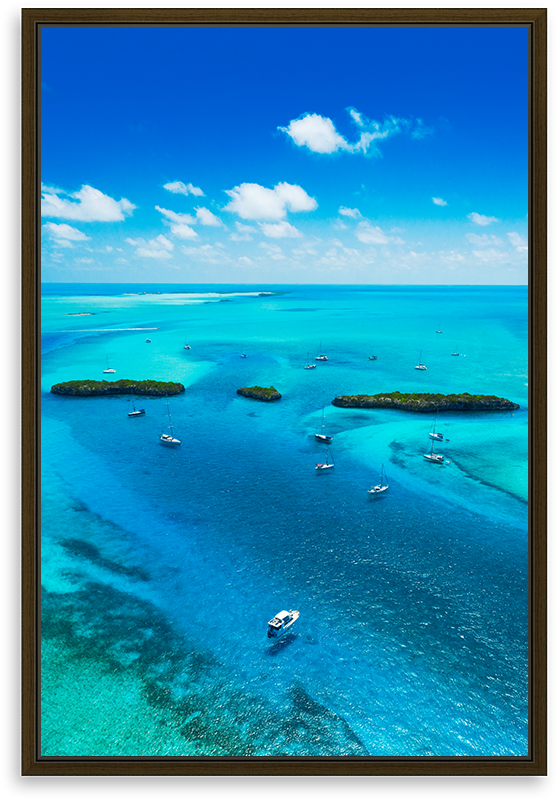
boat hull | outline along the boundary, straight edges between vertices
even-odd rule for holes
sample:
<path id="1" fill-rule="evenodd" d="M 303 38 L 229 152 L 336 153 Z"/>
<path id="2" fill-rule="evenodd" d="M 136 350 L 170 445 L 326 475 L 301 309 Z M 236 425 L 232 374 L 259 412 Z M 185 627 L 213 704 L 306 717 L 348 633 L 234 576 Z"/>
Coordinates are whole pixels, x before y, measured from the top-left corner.
<path id="1" fill-rule="evenodd" d="M 271 639 L 276 639 L 280 638 L 289 630 L 299 617 L 300 613 L 297 609 L 296 611 L 289 611 L 289 619 L 282 624 L 281 627 L 274 627 L 272 624 L 276 618 L 268 623 L 267 637 Z"/>

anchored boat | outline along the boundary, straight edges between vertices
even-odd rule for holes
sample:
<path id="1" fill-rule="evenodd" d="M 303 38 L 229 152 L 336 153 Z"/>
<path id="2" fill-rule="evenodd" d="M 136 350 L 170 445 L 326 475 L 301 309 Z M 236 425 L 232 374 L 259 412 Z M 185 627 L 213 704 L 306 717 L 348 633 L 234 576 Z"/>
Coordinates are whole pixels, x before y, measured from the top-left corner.
<path id="1" fill-rule="evenodd" d="M 278 638 L 284 634 L 294 623 L 298 619 L 300 614 L 299 610 L 282 610 L 272 619 L 268 623 L 267 638 Z"/>
<path id="2" fill-rule="evenodd" d="M 418 363 L 415 367 L 416 370 L 420 370 L 424 371 L 428 369 L 427 368 L 422 362 L 422 351 L 420 351 L 419 359 Z"/>
<path id="3" fill-rule="evenodd" d="M 167 402 L 167 412 L 169 423 L 170 434 L 162 433 L 160 437 L 160 442 L 165 445 L 170 446 L 179 446 L 181 443 L 181 441 L 173 436 L 173 427 L 170 412 L 168 401 Z"/>
<path id="4" fill-rule="evenodd" d="M 325 434 L 324 432 L 325 422 L 325 408 L 324 406 L 322 416 L 322 422 L 320 432 L 315 432 L 315 438 L 320 441 L 327 443 L 331 443 L 333 437 Z"/>
<path id="5" fill-rule="evenodd" d="M 387 478 L 384 474 L 384 465 L 382 464 L 379 484 L 370 488 L 368 491 L 368 493 L 373 495 L 383 493 L 389 488 L 389 484 L 387 482 Z M 386 483 L 383 481 L 386 480 Z"/>

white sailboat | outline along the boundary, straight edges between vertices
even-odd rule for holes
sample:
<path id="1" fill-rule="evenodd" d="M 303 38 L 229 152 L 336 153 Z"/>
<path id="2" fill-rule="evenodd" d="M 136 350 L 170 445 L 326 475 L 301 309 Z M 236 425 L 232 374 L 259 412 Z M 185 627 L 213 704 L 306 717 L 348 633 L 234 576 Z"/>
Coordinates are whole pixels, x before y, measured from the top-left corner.
<path id="1" fill-rule="evenodd" d="M 113 374 L 117 371 L 116 370 L 109 367 L 108 356 L 107 354 L 106 358 L 107 368 L 103 370 L 103 373 L 106 374 Z"/>
<path id="2" fill-rule="evenodd" d="M 427 370 L 427 368 L 422 362 L 422 351 L 420 351 L 419 359 L 418 363 L 415 367 L 416 370 L 420 370 L 423 371 Z"/>
<path id="3" fill-rule="evenodd" d="M 434 443 L 432 442 L 430 451 L 423 454 L 424 458 L 431 463 L 442 464 L 444 463 L 444 456 L 441 454 L 434 454 L 433 449 Z"/>
<path id="4" fill-rule="evenodd" d="M 316 369 L 317 364 L 311 364 L 310 361 L 309 357 L 309 353 L 307 353 L 307 363 L 304 367 L 304 369 L 310 370 L 311 369 Z"/>
<path id="5" fill-rule="evenodd" d="M 453 356 L 459 356 L 459 352 L 454 352 L 450 354 Z"/>
<path id="6" fill-rule="evenodd" d="M 382 464 L 379 484 L 371 487 L 368 491 L 369 494 L 374 495 L 379 494 L 385 492 L 389 488 L 389 484 L 387 482 L 387 478 L 384 474 L 384 465 Z M 384 484 L 384 480 L 386 481 Z"/>
<path id="7" fill-rule="evenodd" d="M 319 347 L 320 352 L 315 358 L 316 361 L 328 361 L 328 356 L 322 353 L 321 354 L 322 346 L 322 342 L 320 342 L 320 349 Z"/>
<path id="8" fill-rule="evenodd" d="M 429 432 L 429 437 L 432 439 L 439 441 L 443 441 L 444 437 L 442 433 L 436 432 L 437 416 L 437 414 L 431 432 Z"/>
<path id="9" fill-rule="evenodd" d="M 137 409 L 135 405 L 135 399 L 133 396 L 132 400 L 133 406 L 133 410 L 130 412 L 128 412 L 128 417 L 135 417 L 144 416 L 145 414 L 145 409 L 141 408 L 142 409 Z"/>
<path id="10" fill-rule="evenodd" d="M 319 434 L 317 431 L 315 434 L 315 438 L 320 441 L 328 443 L 331 443 L 333 437 L 325 434 L 324 432 L 325 424 L 325 408 L 323 408 L 321 428 Z"/>
<path id="11" fill-rule="evenodd" d="M 329 459 L 329 449 L 326 449 L 326 456 L 325 463 L 317 463 L 315 469 L 319 471 L 324 470 L 330 469 L 334 467 L 333 458 L 330 464 Z"/>
<path id="12" fill-rule="evenodd" d="M 173 432 L 173 428 L 168 401 L 167 402 L 167 412 L 169 423 L 170 434 L 162 433 L 160 437 L 160 442 L 165 445 L 170 446 L 178 446 L 182 443 L 179 439 L 175 438 Z"/>

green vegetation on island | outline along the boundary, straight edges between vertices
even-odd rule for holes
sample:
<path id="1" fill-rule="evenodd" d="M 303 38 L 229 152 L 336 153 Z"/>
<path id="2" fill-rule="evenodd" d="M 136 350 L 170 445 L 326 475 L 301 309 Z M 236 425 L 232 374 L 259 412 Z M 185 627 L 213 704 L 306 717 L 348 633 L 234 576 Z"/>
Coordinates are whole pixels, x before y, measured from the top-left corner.
<path id="1" fill-rule="evenodd" d="M 52 386 L 51 393 L 72 396 L 84 396 L 117 395 L 129 394 L 155 396 L 166 396 L 178 394 L 184 392 L 185 388 L 181 383 L 150 380 L 137 381 L 122 379 L 117 381 L 95 380 L 76 380 L 60 383 Z"/>
<path id="2" fill-rule="evenodd" d="M 491 395 L 474 395 L 467 393 L 445 395 L 440 393 L 411 393 L 392 392 L 369 395 L 336 396 L 331 403 L 336 406 L 350 408 L 390 408 L 418 412 L 443 411 L 493 411 L 518 409 L 519 405 L 506 399 Z"/>
<path id="3" fill-rule="evenodd" d="M 245 387 L 237 389 L 237 394 L 247 397 L 268 402 L 281 399 L 281 394 L 273 387 L 267 387 L 254 386 L 250 387 Z"/>

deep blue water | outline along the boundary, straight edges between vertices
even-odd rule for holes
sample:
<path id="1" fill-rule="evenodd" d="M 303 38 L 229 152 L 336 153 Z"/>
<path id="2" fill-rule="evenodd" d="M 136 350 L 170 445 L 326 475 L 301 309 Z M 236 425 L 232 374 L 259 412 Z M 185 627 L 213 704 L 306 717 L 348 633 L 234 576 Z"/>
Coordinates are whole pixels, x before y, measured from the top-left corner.
<path id="1" fill-rule="evenodd" d="M 527 291 L 525 287 L 140 286 L 46 284 L 42 302 L 42 417 L 43 755 L 527 756 L 528 752 Z M 335 408 L 330 401 L 337 395 L 399 390 L 484 393 L 507 397 L 521 406 L 515 413 L 439 415 L 447 464 L 431 465 L 422 458 L 434 416 Z M 187 391 L 169 400 L 175 433 L 183 443 L 176 451 L 163 448 L 157 439 L 167 423 L 164 399 L 141 398 L 146 417 L 129 419 L 130 398 L 65 398 L 49 394 L 51 384 L 76 378 L 101 378 L 108 361 L 118 378 L 179 380 Z M 287 638 L 270 644 L 265 635 L 267 620 L 282 608 L 300 608 L 300 618 Z M 320 474 L 313 468 L 326 452 L 314 438 L 324 407 L 335 469 Z M 238 397 L 238 386 L 274 385 L 284 397 L 274 405 Z M 367 495 L 383 463 L 391 486 L 384 496 Z M 321 348 L 331 359 L 311 371 L 302 368 Z M 427 372 L 413 370 L 421 352 Z"/>

